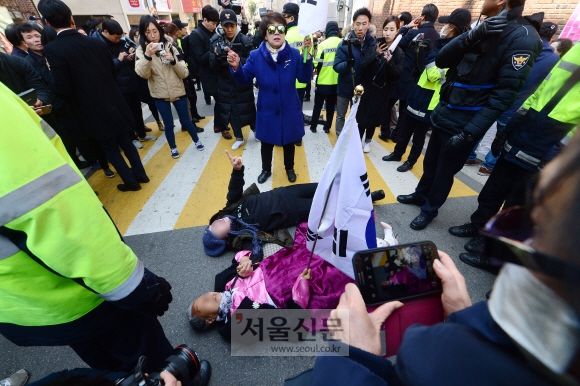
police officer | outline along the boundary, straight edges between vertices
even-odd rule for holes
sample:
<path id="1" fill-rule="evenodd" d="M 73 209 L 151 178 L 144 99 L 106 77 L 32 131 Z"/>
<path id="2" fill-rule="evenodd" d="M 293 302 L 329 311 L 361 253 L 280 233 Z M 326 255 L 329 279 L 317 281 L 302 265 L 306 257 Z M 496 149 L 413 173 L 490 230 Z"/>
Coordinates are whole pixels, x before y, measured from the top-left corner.
<path id="1" fill-rule="evenodd" d="M 489 17 L 475 28 L 459 36 L 439 51 L 435 64 L 440 68 L 449 68 L 446 83 L 441 87 L 440 102 L 431 115 L 433 131 L 425 154 L 424 172 L 413 194 L 397 196 L 399 203 L 421 206 L 421 213 L 411 222 L 410 227 L 415 230 L 422 230 L 438 215 L 438 210 L 446 200 L 453 184 L 455 174 L 460 171 L 474 146 L 492 124 L 515 100 L 542 46 L 538 33 L 528 20 L 522 17 L 525 0 L 485 0 L 481 14 Z"/>
<path id="2" fill-rule="evenodd" d="M 341 41 L 339 35 L 338 22 L 331 21 L 326 24 L 326 38 L 318 47 L 318 51 L 315 60 L 317 64 L 316 68 L 318 75 L 316 82 L 315 98 L 310 131 L 316 132 L 319 121 L 320 113 L 325 102 L 326 102 L 326 121 L 323 129 L 325 133 L 329 133 L 332 124 L 337 96 L 338 73 L 333 68 L 337 48 Z"/>
<path id="3" fill-rule="evenodd" d="M 299 5 L 294 3 L 286 3 L 283 8 L 282 13 L 287 22 L 286 42 L 292 47 L 298 49 L 302 55 L 303 50 L 302 46 L 304 39 L 300 34 L 297 27 L 299 11 L 300 11 Z M 296 87 L 301 105 L 303 102 L 306 91 L 306 83 L 301 83 L 296 80 Z M 303 114 L 304 121 L 305 125 L 311 123 L 311 117 L 307 115 Z M 300 141 L 295 144 L 300 146 L 302 141 Z"/>
<path id="4" fill-rule="evenodd" d="M 537 90 L 531 95 L 498 135 L 492 146 L 492 151 L 501 153 L 495 166 L 478 198 L 479 207 L 471 216 L 471 222 L 462 226 L 450 228 L 450 232 L 473 237 L 464 247 L 469 253 L 462 253 L 459 257 L 464 263 L 479 268 L 495 270 L 482 255 L 486 240 L 476 232 L 484 226 L 491 217 L 497 213 L 503 204 L 504 208 L 525 204 L 526 193 L 531 181 L 540 169 L 550 158 L 551 149 L 556 145 L 580 123 L 580 100 L 577 96 L 580 92 L 580 46 L 575 45 L 553 69 Z"/>
<path id="5" fill-rule="evenodd" d="M 0 114 L 6 127 L 19 127 L 11 133 L 11 141 L 0 142 L 0 333 L 15 344 L 23 346 L 41 345 L 50 346 L 69 345 L 91 368 L 113 371 L 131 371 L 142 354 L 147 357 L 147 372 L 156 369 L 173 351 L 157 318 L 165 312 L 172 300 L 171 287 L 167 281 L 147 270 L 131 249 L 124 243 L 111 219 L 87 182 L 69 157 L 60 139 L 49 125 L 4 85 L 0 83 Z"/>

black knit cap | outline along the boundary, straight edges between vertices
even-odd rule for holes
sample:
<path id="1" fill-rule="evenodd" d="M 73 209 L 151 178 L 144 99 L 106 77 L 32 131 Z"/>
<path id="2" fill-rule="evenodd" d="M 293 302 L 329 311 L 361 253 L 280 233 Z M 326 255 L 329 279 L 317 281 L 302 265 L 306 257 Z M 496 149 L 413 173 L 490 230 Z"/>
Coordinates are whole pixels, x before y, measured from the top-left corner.
<path id="1" fill-rule="evenodd" d="M 467 27 L 471 24 L 471 14 L 469 10 L 461 8 L 457 8 L 448 16 L 442 16 L 438 18 L 439 23 L 449 23 L 454 25 L 460 29 L 461 31 L 465 31 Z"/>
<path id="2" fill-rule="evenodd" d="M 286 15 L 297 16 L 299 15 L 300 8 L 298 4 L 292 3 L 286 3 L 283 8 L 282 13 L 282 14 Z"/>

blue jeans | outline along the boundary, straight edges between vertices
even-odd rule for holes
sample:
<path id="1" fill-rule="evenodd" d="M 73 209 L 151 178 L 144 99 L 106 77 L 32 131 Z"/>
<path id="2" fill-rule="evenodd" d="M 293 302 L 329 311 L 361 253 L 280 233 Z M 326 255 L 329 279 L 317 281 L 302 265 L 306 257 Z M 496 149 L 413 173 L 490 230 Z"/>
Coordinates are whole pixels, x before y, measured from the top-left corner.
<path id="1" fill-rule="evenodd" d="M 154 98 L 158 110 L 162 118 L 165 128 L 165 135 L 168 143 L 171 149 L 176 148 L 174 129 L 175 126 L 171 109 L 171 102 L 174 105 L 181 123 L 188 131 L 194 142 L 198 142 L 199 140 L 196 129 L 192 122 L 190 121 L 188 111 L 187 100 L 185 96 L 173 102 L 166 101 L 162 99 Z"/>
<path id="2" fill-rule="evenodd" d="M 477 159 L 477 155 L 476 151 L 481 141 L 481 138 L 475 145 L 470 154 L 468 157 L 468 160 L 473 161 Z"/>
<path id="3" fill-rule="evenodd" d="M 492 152 L 490 151 L 486 154 L 485 159 L 485 161 L 482 166 L 492 171 L 497 161 L 498 157 L 493 156 Z"/>

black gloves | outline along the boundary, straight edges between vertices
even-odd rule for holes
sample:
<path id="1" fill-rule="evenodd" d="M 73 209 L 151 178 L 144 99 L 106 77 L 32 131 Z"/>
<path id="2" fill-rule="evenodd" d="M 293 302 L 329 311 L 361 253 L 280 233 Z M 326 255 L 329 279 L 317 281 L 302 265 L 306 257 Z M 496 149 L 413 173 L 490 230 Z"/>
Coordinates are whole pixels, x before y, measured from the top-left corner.
<path id="1" fill-rule="evenodd" d="M 443 151 L 443 155 L 450 156 L 454 156 L 466 148 L 473 148 L 475 145 L 475 137 L 471 134 L 465 132 L 461 133 L 451 137 L 445 145 Z"/>
<path id="2" fill-rule="evenodd" d="M 354 68 L 355 64 L 355 60 L 353 56 L 349 56 L 347 60 L 347 68 Z"/>
<path id="3" fill-rule="evenodd" d="M 505 129 L 505 125 L 500 127 L 500 124 L 497 124 L 497 131 L 496 136 L 493 142 L 492 141 L 491 149 L 492 155 L 495 157 L 499 157 L 501 150 L 503 147 L 508 138 L 509 134 Z"/>
<path id="4" fill-rule="evenodd" d="M 499 15 L 487 18 L 475 28 L 469 31 L 467 35 L 468 43 L 473 44 L 489 35 L 498 34 L 502 32 L 506 27 L 508 23 L 507 16 L 507 11 L 502 11 Z"/>
<path id="5" fill-rule="evenodd" d="M 169 307 L 169 303 L 171 303 L 173 299 L 171 292 L 172 286 L 162 277 L 158 277 L 158 287 L 159 291 L 153 302 L 151 311 L 154 315 L 159 316 L 163 316 L 165 312 Z"/>

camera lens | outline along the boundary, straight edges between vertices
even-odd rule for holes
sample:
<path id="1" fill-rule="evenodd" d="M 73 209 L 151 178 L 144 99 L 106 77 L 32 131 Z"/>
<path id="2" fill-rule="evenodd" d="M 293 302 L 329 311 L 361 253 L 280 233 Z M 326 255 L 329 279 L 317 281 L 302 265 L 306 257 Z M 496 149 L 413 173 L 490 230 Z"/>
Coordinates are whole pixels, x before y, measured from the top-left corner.
<path id="1" fill-rule="evenodd" d="M 200 361 L 197 355 L 193 349 L 183 343 L 175 348 L 171 356 L 167 358 L 162 368 L 159 372 L 167 371 L 183 383 L 188 383 L 197 375 L 200 369 Z"/>

